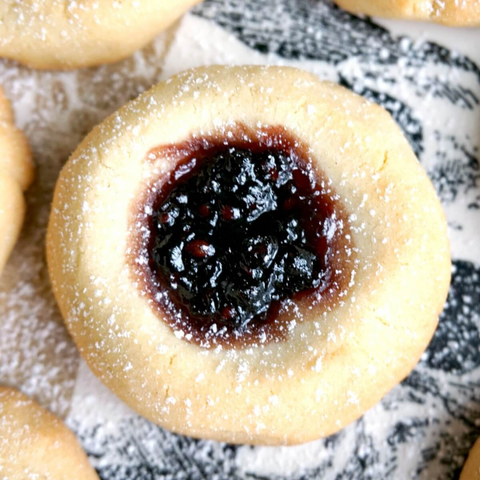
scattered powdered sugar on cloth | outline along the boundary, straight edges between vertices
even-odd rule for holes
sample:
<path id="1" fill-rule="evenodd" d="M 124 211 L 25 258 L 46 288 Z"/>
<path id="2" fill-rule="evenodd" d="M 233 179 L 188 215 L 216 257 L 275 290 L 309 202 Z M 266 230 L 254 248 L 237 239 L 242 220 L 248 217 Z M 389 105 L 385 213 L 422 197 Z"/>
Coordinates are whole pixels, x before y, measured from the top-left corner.
<path id="1" fill-rule="evenodd" d="M 28 195 L 29 208 L 22 237 L 0 282 L 0 382 L 17 386 L 66 418 L 78 435 L 103 480 L 192 478 L 241 479 L 301 479 L 455 478 L 480 430 L 480 164 L 480 57 L 474 48 L 464 50 L 458 38 L 480 38 L 480 32 L 467 32 L 395 22 L 376 23 L 341 12 L 329 3 L 300 0 L 208 0 L 143 51 L 118 64 L 73 72 L 56 73 L 31 71 L 7 61 L 0 62 L 0 83 L 13 102 L 19 126 L 25 131 L 31 143 L 37 167 L 37 178 Z M 80 359 L 64 328 L 49 287 L 44 256 L 44 238 L 52 192 L 60 168 L 83 136 L 107 115 L 156 82 L 189 67 L 212 63 L 293 65 L 310 71 L 324 79 L 334 80 L 387 108 L 399 123 L 433 181 L 445 207 L 450 227 L 454 268 L 450 296 L 433 341 L 414 372 L 360 420 L 327 439 L 296 447 L 262 447 L 234 446 L 176 436 L 137 416 L 119 401 L 94 377 Z"/>

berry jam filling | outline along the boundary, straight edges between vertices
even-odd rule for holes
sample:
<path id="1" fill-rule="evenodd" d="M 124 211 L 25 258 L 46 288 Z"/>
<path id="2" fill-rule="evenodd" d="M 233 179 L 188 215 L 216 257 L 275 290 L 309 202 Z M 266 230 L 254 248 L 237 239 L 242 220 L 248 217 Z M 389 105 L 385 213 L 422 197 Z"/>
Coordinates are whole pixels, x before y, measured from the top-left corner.
<path id="1" fill-rule="evenodd" d="M 327 193 L 304 153 L 282 130 L 259 141 L 248 139 L 223 141 L 195 142 L 170 149 L 181 157 L 168 177 L 153 188 L 147 201 L 148 209 L 152 213 L 148 227 L 148 239 L 143 248 L 147 256 L 150 288 L 168 323 L 182 331 L 186 339 L 203 345 L 245 343 L 285 336 L 286 330 L 280 318 L 283 303 L 314 296 L 318 299 L 327 288 L 331 290 L 339 286 L 332 258 L 339 243 L 343 222 L 331 192 Z"/>

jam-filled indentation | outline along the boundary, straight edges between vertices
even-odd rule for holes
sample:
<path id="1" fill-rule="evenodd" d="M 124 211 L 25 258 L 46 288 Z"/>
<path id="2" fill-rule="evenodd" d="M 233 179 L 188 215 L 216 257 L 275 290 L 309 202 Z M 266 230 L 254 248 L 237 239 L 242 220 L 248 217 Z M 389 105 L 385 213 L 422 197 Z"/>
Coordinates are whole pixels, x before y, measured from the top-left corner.
<path id="1" fill-rule="evenodd" d="M 344 283 L 345 268 L 339 269 L 348 238 L 342 208 L 328 184 L 311 162 L 305 149 L 282 128 L 263 129 L 255 135 L 243 127 L 223 138 L 193 138 L 181 145 L 171 145 L 150 153 L 149 158 L 175 158 L 175 167 L 150 188 L 140 208 L 141 213 L 148 212 L 139 247 L 145 260 L 139 263 L 151 298 L 165 320 L 186 339 L 207 347 L 220 344 L 229 347 L 284 338 L 287 333 L 284 305 L 295 301 L 318 305 L 331 299 Z"/>

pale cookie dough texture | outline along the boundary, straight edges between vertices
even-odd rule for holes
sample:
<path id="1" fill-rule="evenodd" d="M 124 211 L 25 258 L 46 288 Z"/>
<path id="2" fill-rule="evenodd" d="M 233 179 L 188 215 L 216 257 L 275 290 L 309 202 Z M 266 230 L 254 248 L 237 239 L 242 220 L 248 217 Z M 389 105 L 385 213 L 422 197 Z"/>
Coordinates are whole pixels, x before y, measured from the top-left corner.
<path id="1" fill-rule="evenodd" d="M 480 26 L 480 0 L 334 0 L 339 6 L 353 13 L 381 17 L 405 19 L 429 21 L 452 26 Z"/>
<path id="2" fill-rule="evenodd" d="M 467 459 L 460 476 L 460 480 L 480 480 L 480 439 L 478 439 L 472 448 Z"/>
<path id="3" fill-rule="evenodd" d="M 10 480 L 100 480 L 88 461 L 87 457 L 81 448 L 73 433 L 56 417 L 16 390 L 0 386 L 0 479 Z"/>
<path id="4" fill-rule="evenodd" d="M 26 207 L 23 193 L 33 181 L 33 165 L 29 146 L 23 133 L 15 127 L 12 109 L 0 87 L 0 233 L 0 275 L 16 242 L 23 223 Z"/>
<path id="5" fill-rule="evenodd" d="M 319 81 L 315 76 L 297 69 L 259 66 L 233 67 L 214 66 L 187 71 L 156 86 L 109 117 L 86 137 L 61 172 L 55 191 L 47 238 L 48 265 L 55 295 L 68 328 L 90 368 L 119 397 L 139 413 L 173 432 L 230 442 L 260 444 L 292 444 L 310 441 L 333 433 L 361 416 L 411 371 L 432 337 L 446 297 L 450 278 L 450 262 L 446 221 L 435 191 L 398 126 L 384 109 L 333 83 Z M 260 134 L 267 127 L 280 126 L 307 147 L 312 164 L 326 179 L 325 188 L 332 186 L 345 209 L 354 247 L 347 254 L 353 269 L 344 291 L 325 309 L 320 298 L 312 304 L 300 303 L 290 314 L 285 341 L 261 342 L 242 348 L 203 348 L 171 328 L 162 318 L 134 273 L 133 264 L 145 262 L 144 256 L 131 260 L 142 221 L 153 212 L 138 207 L 144 192 L 176 166 L 171 156 L 154 153 L 162 146 L 180 143 L 192 138 L 221 137 L 227 145 L 238 124 Z"/>
<path id="6" fill-rule="evenodd" d="M 0 57 L 9 58 L 37 69 L 67 69 L 91 66 L 118 61 L 128 56 L 151 41 L 154 37 L 174 22 L 199 0 L 79 0 L 75 1 L 57 0 L 1 0 L 0 5 Z"/>

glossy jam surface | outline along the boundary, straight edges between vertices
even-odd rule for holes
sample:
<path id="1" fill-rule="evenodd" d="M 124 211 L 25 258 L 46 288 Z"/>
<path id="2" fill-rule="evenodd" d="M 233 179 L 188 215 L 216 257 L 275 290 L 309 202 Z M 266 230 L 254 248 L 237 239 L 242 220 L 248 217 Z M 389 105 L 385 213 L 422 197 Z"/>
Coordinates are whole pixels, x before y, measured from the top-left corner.
<path id="1" fill-rule="evenodd" d="M 341 213 L 301 148 L 281 130 L 259 140 L 246 137 L 237 140 L 193 142 L 161 152 L 167 155 L 178 155 L 176 166 L 150 193 L 146 202 L 149 213 L 148 235 L 142 246 L 148 261 L 149 290 L 167 321 L 187 338 L 203 345 L 221 344 L 230 346 L 281 337 L 285 334 L 280 317 L 283 302 L 321 294 L 336 283 L 332 259 L 341 235 Z"/>

